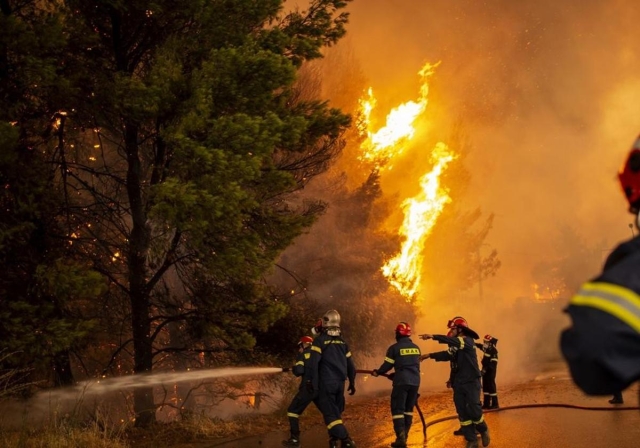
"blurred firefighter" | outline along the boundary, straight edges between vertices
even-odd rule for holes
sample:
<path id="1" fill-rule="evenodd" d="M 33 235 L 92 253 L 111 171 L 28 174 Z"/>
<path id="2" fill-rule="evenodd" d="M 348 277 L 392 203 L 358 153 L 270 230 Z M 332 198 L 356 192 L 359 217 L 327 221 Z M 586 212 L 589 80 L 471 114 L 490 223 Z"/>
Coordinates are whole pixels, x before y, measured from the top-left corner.
<path id="1" fill-rule="evenodd" d="M 328 310 L 323 317 L 321 333 L 315 338 L 311 347 L 311 356 L 309 366 L 305 371 L 305 386 L 310 393 L 317 394 L 316 403 L 324 418 L 330 438 L 329 443 L 329 448 L 337 448 L 339 440 L 342 448 L 351 448 L 356 446 L 343 423 L 341 416 L 345 406 L 345 399 L 344 395 L 345 381 L 349 380 L 348 391 L 351 396 L 356 392 L 355 383 L 356 369 L 347 344 L 341 336 L 340 315 L 337 310 Z"/>
<path id="2" fill-rule="evenodd" d="M 585 393 L 593 395 L 607 395 L 619 393 L 640 379 L 640 236 L 635 236 L 630 240 L 622 243 L 608 256 L 601 274 L 581 286 L 580 290 L 572 298 L 566 310 L 572 320 L 572 325 L 561 334 L 561 349 L 570 369 L 574 381 Z M 629 211 L 634 214 L 636 227 L 640 227 L 640 136 L 635 142 L 618 176 L 629 206 Z"/>
<path id="3" fill-rule="evenodd" d="M 290 425 L 290 438 L 282 443 L 283 446 L 290 447 L 300 447 L 300 437 L 299 418 L 310 403 L 314 401 L 314 394 L 309 392 L 305 386 L 303 378 L 301 378 L 300 386 L 290 405 L 287 410 L 287 414 Z M 311 355 L 311 346 L 313 342 L 313 338 L 309 336 L 303 336 L 298 343 L 298 353 L 295 365 L 291 369 L 292 373 L 297 377 L 303 377 L 305 372 L 305 366 L 309 363 Z"/>
<path id="4" fill-rule="evenodd" d="M 311 328 L 311 332 L 314 338 L 315 337 L 322 333 L 322 318 L 321 318 L 319 319 L 318 319 L 314 326 Z"/>
<path id="5" fill-rule="evenodd" d="M 464 436 L 467 442 L 466 448 L 478 448 L 476 430 L 480 433 L 484 448 L 490 444 L 489 429 L 484 419 L 480 399 L 480 375 L 474 339 L 479 339 L 478 334 L 469 327 L 467 321 L 462 317 L 456 317 L 448 322 L 448 327 L 451 331 L 452 336 L 426 334 L 420 335 L 420 339 L 433 339 L 450 347 L 456 347 L 455 357 L 458 368 L 454 380 L 454 401 Z"/>
<path id="6" fill-rule="evenodd" d="M 420 361 L 427 359 L 432 359 L 437 362 L 450 361 L 450 372 L 448 380 L 446 382 L 446 386 L 449 390 L 454 388 L 455 381 L 454 381 L 457 370 L 456 355 L 457 347 L 451 346 L 445 351 L 434 352 L 421 356 Z M 457 436 L 464 436 L 462 426 L 452 433 Z M 449 337 L 453 337 L 453 331 L 450 329 L 446 336 Z"/>
<path id="7" fill-rule="evenodd" d="M 499 408 L 496 380 L 498 359 L 498 351 L 496 347 L 498 340 L 489 334 L 484 336 L 482 344 L 477 343 L 476 345 L 483 353 L 483 357 L 481 363 L 482 385 L 484 397 L 483 409 L 495 409 Z"/>
<path id="8" fill-rule="evenodd" d="M 401 322 L 396 326 L 395 333 L 396 343 L 388 348 L 384 361 L 380 367 L 372 371 L 372 376 L 376 377 L 387 372 L 393 368 L 394 372 L 389 376 L 393 381 L 391 397 L 391 411 L 394 429 L 396 436 L 396 441 L 391 444 L 392 447 L 406 447 L 409 433 L 413 418 L 413 409 L 417 402 L 420 383 L 420 361 L 421 355 L 419 347 L 410 339 L 411 333 L 411 326 L 405 322 Z"/>

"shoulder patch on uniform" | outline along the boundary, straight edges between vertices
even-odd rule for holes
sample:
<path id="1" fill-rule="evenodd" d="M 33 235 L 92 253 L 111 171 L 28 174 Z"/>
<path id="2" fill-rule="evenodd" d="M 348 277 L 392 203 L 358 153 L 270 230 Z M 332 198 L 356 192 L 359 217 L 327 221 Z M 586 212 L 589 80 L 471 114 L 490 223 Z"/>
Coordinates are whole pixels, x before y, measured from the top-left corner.
<path id="1" fill-rule="evenodd" d="M 304 353 L 304 358 L 306 359 L 310 359 L 310 353 Z"/>

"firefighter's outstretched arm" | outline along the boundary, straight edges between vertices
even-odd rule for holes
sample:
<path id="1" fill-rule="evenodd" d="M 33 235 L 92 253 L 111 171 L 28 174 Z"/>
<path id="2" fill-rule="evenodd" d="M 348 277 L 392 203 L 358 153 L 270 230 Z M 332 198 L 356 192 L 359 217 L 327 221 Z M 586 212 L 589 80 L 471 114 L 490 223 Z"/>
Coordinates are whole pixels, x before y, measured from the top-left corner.
<path id="1" fill-rule="evenodd" d="M 453 354 L 448 350 L 443 350 L 445 351 L 436 352 L 427 354 L 421 357 L 421 360 L 428 359 L 432 359 L 438 362 L 448 361 L 452 361 L 454 358 Z"/>
<path id="2" fill-rule="evenodd" d="M 449 345 L 450 346 L 455 347 L 462 350 L 466 348 L 468 345 L 463 337 L 449 337 L 444 335 L 432 334 L 423 334 L 418 336 L 424 340 L 432 339 L 440 343 Z"/>

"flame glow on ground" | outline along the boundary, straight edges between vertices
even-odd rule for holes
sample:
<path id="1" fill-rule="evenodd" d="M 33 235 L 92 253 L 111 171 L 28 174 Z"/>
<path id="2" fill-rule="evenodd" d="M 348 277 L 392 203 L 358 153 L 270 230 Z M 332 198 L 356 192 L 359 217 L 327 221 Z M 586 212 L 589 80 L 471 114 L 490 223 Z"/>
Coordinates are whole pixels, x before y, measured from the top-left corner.
<path id="1" fill-rule="evenodd" d="M 448 164 L 457 157 L 444 143 L 438 142 L 433 149 L 430 158 L 431 170 L 422 176 L 419 182 L 422 191 L 414 197 L 405 199 L 401 205 L 405 217 L 399 233 L 404 239 L 399 253 L 386 262 L 381 270 L 387 279 L 408 301 L 419 300 L 419 292 L 423 262 L 422 254 L 428 237 L 444 207 L 451 200 L 446 189 L 441 185 L 440 178 Z M 402 156 L 416 132 L 416 120 L 425 112 L 428 101 L 428 79 L 433 73 L 438 64 L 426 64 L 419 72 L 422 82 L 420 90 L 420 98 L 416 101 L 409 101 L 395 108 L 387 115 L 385 126 L 374 132 L 371 128 L 371 116 L 376 104 L 372 89 L 369 89 L 367 98 L 360 101 L 361 109 L 361 119 L 357 127 L 362 135 L 366 135 L 366 139 L 361 146 L 361 160 L 373 163 L 376 170 L 382 170 L 397 158 Z"/>

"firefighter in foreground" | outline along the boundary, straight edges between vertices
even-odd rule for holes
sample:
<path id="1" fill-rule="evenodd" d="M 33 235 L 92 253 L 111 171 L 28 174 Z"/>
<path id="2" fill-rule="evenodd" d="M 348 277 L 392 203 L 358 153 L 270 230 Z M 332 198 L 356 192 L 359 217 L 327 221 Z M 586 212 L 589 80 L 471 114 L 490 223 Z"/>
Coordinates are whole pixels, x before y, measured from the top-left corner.
<path id="1" fill-rule="evenodd" d="M 484 397 L 483 409 L 495 409 L 499 408 L 496 380 L 498 359 L 498 351 L 496 347 L 498 340 L 489 334 L 484 336 L 482 344 L 475 344 L 483 353 L 483 357 L 481 363 L 482 385 Z"/>
<path id="2" fill-rule="evenodd" d="M 570 302 L 566 311 L 572 319 L 572 326 L 561 334 L 561 348 L 575 382 L 588 395 L 611 395 L 622 391 L 640 379 L 640 235 L 620 245 L 608 256 L 601 274 L 584 284 Z M 629 206 L 629 211 L 634 214 L 636 227 L 640 227 L 640 136 L 634 144 L 618 177 Z"/>
<path id="3" fill-rule="evenodd" d="M 407 447 L 406 443 L 413 418 L 413 409 L 417 402 L 420 383 L 420 361 L 421 355 L 419 347 L 410 339 L 411 333 L 411 326 L 405 322 L 401 322 L 396 326 L 395 333 L 396 343 L 388 348 L 384 361 L 380 367 L 372 371 L 372 376 L 376 377 L 394 368 L 394 372 L 391 376 L 393 381 L 391 397 L 391 410 L 396 441 L 391 444 L 392 447 Z"/>
<path id="4" fill-rule="evenodd" d="M 489 446 L 490 442 L 489 429 L 484 419 L 480 401 L 480 376 L 474 340 L 479 338 L 476 332 L 469 328 L 467 321 L 461 317 L 456 317 L 448 322 L 448 328 L 452 330 L 452 336 L 426 334 L 420 335 L 420 339 L 433 339 L 450 347 L 456 347 L 455 357 L 458 369 L 454 379 L 454 401 L 464 436 L 467 442 L 466 448 L 478 448 L 478 441 L 476 435 L 476 430 L 480 433 L 483 447 Z"/>
<path id="5" fill-rule="evenodd" d="M 330 437 L 329 448 L 337 448 L 339 440 L 341 448 L 352 448 L 356 446 L 343 423 L 341 416 L 345 406 L 344 389 L 346 380 L 349 380 L 348 390 L 350 395 L 355 394 L 355 382 L 356 370 L 347 343 L 341 338 L 340 316 L 337 310 L 330 310 L 322 317 L 322 332 L 314 339 L 311 349 L 309 368 L 305 370 L 305 386 L 310 393 L 317 394 L 316 403 L 324 418 Z"/>
<path id="6" fill-rule="evenodd" d="M 420 361 L 427 359 L 432 359 L 437 362 L 450 361 L 450 372 L 448 380 L 446 382 L 447 389 L 454 389 L 454 395 L 455 393 L 454 385 L 455 383 L 455 376 L 457 372 L 456 353 L 457 347 L 451 346 L 446 350 L 427 354 L 421 356 Z M 462 426 L 452 433 L 457 436 L 464 436 Z M 453 333 L 450 329 L 446 336 L 449 337 L 453 337 Z"/>
<path id="7" fill-rule="evenodd" d="M 300 447 L 300 438 L 299 417 L 314 399 L 314 394 L 309 392 L 305 386 L 304 380 L 301 380 L 299 389 L 287 410 L 287 414 L 290 425 L 290 438 L 282 443 L 283 446 L 290 447 Z M 313 338 L 309 336 L 303 336 L 298 343 L 298 354 L 295 365 L 291 369 L 292 373 L 297 377 L 303 377 L 305 370 L 305 366 L 309 363 L 311 355 L 311 346 L 313 342 Z"/>

